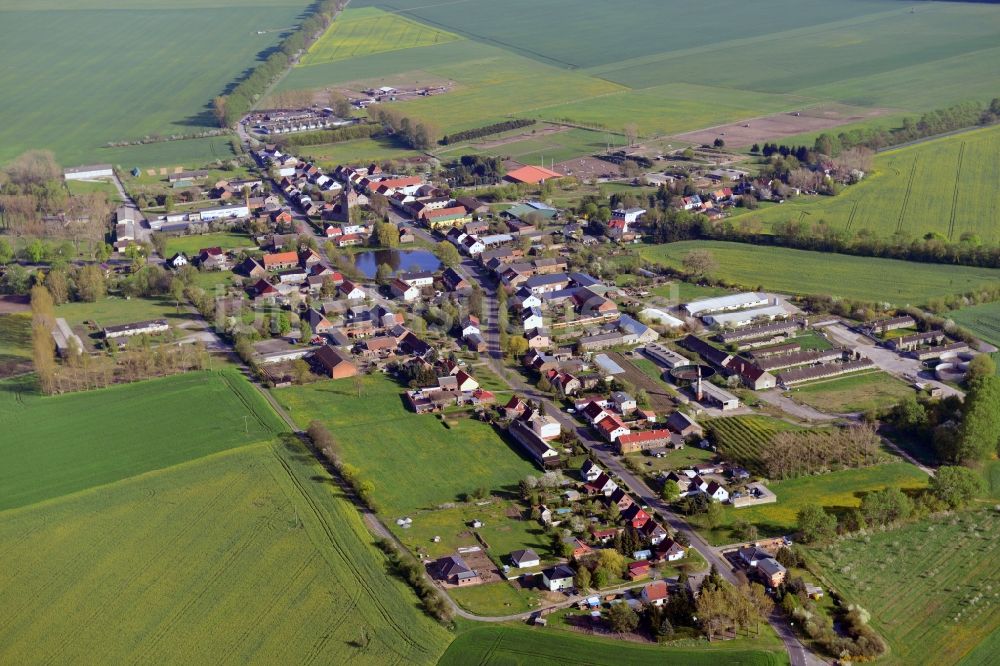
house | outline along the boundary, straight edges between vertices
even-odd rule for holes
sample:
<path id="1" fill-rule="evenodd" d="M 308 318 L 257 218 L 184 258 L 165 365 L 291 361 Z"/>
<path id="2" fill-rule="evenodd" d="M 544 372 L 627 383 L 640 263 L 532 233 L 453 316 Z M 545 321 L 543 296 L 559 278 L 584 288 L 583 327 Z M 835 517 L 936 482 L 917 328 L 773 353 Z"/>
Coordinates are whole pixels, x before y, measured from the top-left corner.
<path id="1" fill-rule="evenodd" d="M 463 206 L 456 206 L 432 210 L 427 210 L 421 211 L 420 217 L 429 228 L 433 230 L 449 227 L 459 227 L 471 221 L 471 216 Z"/>
<path id="2" fill-rule="evenodd" d="M 196 259 L 197 263 L 203 270 L 224 270 L 228 267 L 228 263 L 225 252 L 219 247 L 201 248 Z"/>
<path id="3" fill-rule="evenodd" d="M 327 333 L 333 329 L 333 324 L 323 315 L 311 307 L 305 314 L 305 318 L 313 332 L 321 335 Z"/>
<path id="4" fill-rule="evenodd" d="M 595 481 L 585 484 L 585 488 L 589 494 L 600 494 L 609 497 L 618 489 L 617 485 L 607 474 L 602 472 Z"/>
<path id="5" fill-rule="evenodd" d="M 457 390 L 464 392 L 470 392 L 479 388 L 479 384 L 473 377 L 462 370 L 457 373 L 454 377 L 456 382 Z"/>
<path id="6" fill-rule="evenodd" d="M 757 572 L 759 576 L 765 583 L 768 587 L 775 588 L 779 586 L 785 581 L 787 574 L 786 568 L 774 559 L 769 557 L 761 560 L 757 562 Z"/>
<path id="7" fill-rule="evenodd" d="M 666 539 L 659 544 L 657 552 L 659 558 L 669 562 L 677 561 L 684 558 L 686 554 L 686 549 L 673 539 Z"/>
<path id="8" fill-rule="evenodd" d="M 737 551 L 737 556 L 744 565 L 749 568 L 755 568 L 761 560 L 770 558 L 772 556 L 765 551 L 755 546 L 740 547 Z"/>
<path id="9" fill-rule="evenodd" d="M 558 591 L 572 588 L 574 584 L 574 573 L 572 569 L 565 565 L 558 565 L 547 569 L 542 572 L 542 583 L 544 587 L 550 591 Z"/>
<path id="10" fill-rule="evenodd" d="M 580 468 L 580 474 L 583 479 L 588 482 L 595 481 L 603 472 L 602 468 L 588 458 Z"/>
<path id="11" fill-rule="evenodd" d="M 607 416 L 594 424 L 595 428 L 598 432 L 605 440 L 613 443 L 621 436 L 630 434 L 630 429 L 623 424 L 616 415 L 607 415 Z"/>
<path id="12" fill-rule="evenodd" d="M 242 276 L 253 279 L 261 279 L 265 277 L 267 273 L 266 269 L 254 258 L 248 257 L 233 269 L 235 273 Z"/>
<path id="13" fill-rule="evenodd" d="M 612 402 L 621 414 L 625 415 L 629 414 L 637 409 L 637 404 L 635 398 L 623 391 L 616 391 L 611 394 L 611 398 Z"/>
<path id="14" fill-rule="evenodd" d="M 679 411 L 675 411 L 668 417 L 667 426 L 672 430 L 685 438 L 694 435 L 702 435 L 702 427 L 690 417 Z"/>
<path id="15" fill-rule="evenodd" d="M 390 290 L 393 296 L 406 302 L 412 302 L 420 298 L 420 289 L 405 282 L 397 278 L 390 283 Z"/>
<path id="16" fill-rule="evenodd" d="M 619 453 L 624 454 L 632 453 L 671 446 L 673 433 L 665 429 L 654 429 L 650 430 L 644 430 L 620 436 L 617 441 Z"/>
<path id="17" fill-rule="evenodd" d="M 593 552 L 592 548 L 582 540 L 573 536 L 562 539 L 562 543 L 569 547 L 570 559 L 574 561 L 578 561 L 585 557 Z M 569 512 L 568 508 L 557 509 L 557 513 L 562 511 Z"/>
<path id="18" fill-rule="evenodd" d="M 478 317 L 470 314 L 464 317 L 460 324 L 462 337 L 467 337 L 476 334 L 481 334 L 480 321 Z"/>
<path id="19" fill-rule="evenodd" d="M 358 370 L 348 354 L 341 350 L 330 345 L 326 345 L 318 350 L 312 357 L 314 364 L 319 372 L 333 379 L 340 379 L 354 376 L 358 374 Z"/>
<path id="20" fill-rule="evenodd" d="M 641 593 L 641 600 L 648 605 L 661 606 L 665 604 L 668 596 L 668 590 L 666 582 L 662 580 L 658 580 L 645 585 Z"/>
<path id="21" fill-rule="evenodd" d="M 526 330 L 525 335 L 529 349 L 548 349 L 551 345 L 551 339 L 547 329 L 543 328 L 536 328 L 534 329 Z M 570 393 L 564 390 L 565 395 Z"/>
<path id="22" fill-rule="evenodd" d="M 533 307 L 524 309 L 521 314 L 521 323 L 525 331 L 544 327 L 544 322 L 541 309 L 537 307 Z"/>
<path id="23" fill-rule="evenodd" d="M 713 480 L 707 486 L 704 491 L 712 499 L 723 503 L 729 500 L 729 493 L 725 488 Z"/>
<path id="24" fill-rule="evenodd" d="M 508 427 L 508 432 L 511 436 L 537 464 L 544 468 L 559 463 L 559 454 L 529 425 L 520 419 L 513 419 Z"/>
<path id="25" fill-rule="evenodd" d="M 627 574 L 628 579 L 634 581 L 639 579 L 648 577 L 650 574 L 651 564 L 647 561 L 638 561 L 629 564 Z"/>
<path id="26" fill-rule="evenodd" d="M 178 253 L 171 257 L 168 261 L 169 266 L 174 269 L 178 269 L 189 264 L 188 259 L 184 253 Z"/>
<path id="27" fill-rule="evenodd" d="M 447 268 L 442 275 L 442 281 L 448 291 L 457 292 L 466 292 L 471 290 L 471 283 L 461 275 L 453 268 Z"/>
<path id="28" fill-rule="evenodd" d="M 642 527 L 641 532 L 642 536 L 650 542 L 654 546 L 658 545 L 666 539 L 668 535 L 667 530 L 654 520 L 650 520 Z"/>
<path id="29" fill-rule="evenodd" d="M 431 576 L 436 579 L 458 587 L 477 584 L 482 582 L 481 578 L 475 571 L 471 570 L 460 556 L 455 555 L 441 558 L 430 563 L 427 568 Z"/>
<path id="30" fill-rule="evenodd" d="M 345 279 L 338 287 L 338 291 L 348 300 L 364 300 L 367 296 L 366 292 L 359 286 L 353 282 Z"/>
<path id="31" fill-rule="evenodd" d="M 272 285 L 264 279 L 260 279 L 248 290 L 251 296 L 257 301 L 272 300 L 276 298 L 280 295 L 278 290 Z"/>
<path id="32" fill-rule="evenodd" d="M 269 271 L 281 270 L 296 267 L 299 263 L 299 258 L 297 253 L 292 250 L 287 252 L 282 252 L 269 254 L 265 254 L 262 259 L 263 267 Z"/>
<path id="33" fill-rule="evenodd" d="M 528 549 L 511 551 L 510 558 L 513 566 L 519 568 L 527 568 L 539 566 L 540 562 L 540 558 L 536 552 L 530 549 Z"/>
<path id="34" fill-rule="evenodd" d="M 512 396 L 508 402 L 504 407 L 505 417 L 508 419 L 520 418 L 528 408 L 528 404 L 516 396 Z"/>
<path id="35" fill-rule="evenodd" d="M 397 278 L 408 285 L 422 289 L 428 287 L 432 287 L 434 282 L 434 273 L 427 271 L 422 272 L 411 272 L 398 274 Z"/>

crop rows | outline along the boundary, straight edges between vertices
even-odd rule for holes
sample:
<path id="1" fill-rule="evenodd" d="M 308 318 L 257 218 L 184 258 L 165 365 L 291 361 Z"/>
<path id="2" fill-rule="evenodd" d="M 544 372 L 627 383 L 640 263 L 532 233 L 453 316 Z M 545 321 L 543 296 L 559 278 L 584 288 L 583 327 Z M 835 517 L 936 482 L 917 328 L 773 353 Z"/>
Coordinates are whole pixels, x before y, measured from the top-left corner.
<path id="1" fill-rule="evenodd" d="M 780 431 L 791 429 L 787 424 L 767 417 L 757 416 L 738 416 L 715 419 L 707 423 L 710 435 L 723 456 L 750 468 L 759 469 L 761 464 L 761 456 L 773 436 Z"/>

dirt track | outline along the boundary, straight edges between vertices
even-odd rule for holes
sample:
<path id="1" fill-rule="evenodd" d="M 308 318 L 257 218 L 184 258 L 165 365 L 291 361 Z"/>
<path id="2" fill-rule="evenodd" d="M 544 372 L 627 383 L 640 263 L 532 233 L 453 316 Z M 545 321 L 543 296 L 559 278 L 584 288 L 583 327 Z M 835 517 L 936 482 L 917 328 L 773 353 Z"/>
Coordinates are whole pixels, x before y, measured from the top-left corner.
<path id="1" fill-rule="evenodd" d="M 888 113 L 888 109 L 855 107 L 843 105 L 823 105 L 790 112 L 781 113 L 676 135 L 676 139 L 701 144 L 710 144 L 717 138 L 723 138 L 727 147 L 742 148 L 758 143 L 778 141 L 785 137 L 832 128 L 878 116 Z"/>

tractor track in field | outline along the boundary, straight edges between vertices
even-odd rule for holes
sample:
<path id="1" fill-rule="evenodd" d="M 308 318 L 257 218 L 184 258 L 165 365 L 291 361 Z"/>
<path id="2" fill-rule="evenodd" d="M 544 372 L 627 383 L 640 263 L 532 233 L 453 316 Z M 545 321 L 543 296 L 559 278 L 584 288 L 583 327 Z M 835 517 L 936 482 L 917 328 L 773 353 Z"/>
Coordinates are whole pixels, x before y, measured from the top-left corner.
<path id="1" fill-rule="evenodd" d="M 850 232 L 853 226 L 857 213 L 860 203 L 860 199 L 855 201 L 852 207 L 847 223 L 845 227 L 845 232 Z"/>
<path id="2" fill-rule="evenodd" d="M 961 180 L 961 175 L 964 159 L 964 155 L 966 147 L 966 141 L 961 142 L 958 156 L 953 193 L 951 211 L 947 236 L 949 240 L 953 240 L 955 229 L 957 214 L 957 209 L 959 197 L 959 188 Z"/>
<path id="3" fill-rule="evenodd" d="M 502 641 L 505 632 L 501 629 L 497 634 L 497 636 L 493 643 L 487 651 L 480 663 L 483 666 L 487 666 Z"/>
<path id="4" fill-rule="evenodd" d="M 390 612 L 386 609 L 376 593 L 367 583 L 362 573 L 356 566 L 352 558 L 344 551 L 342 546 L 337 540 L 333 531 L 313 499 L 302 485 L 301 481 L 295 476 L 287 462 L 281 456 L 276 456 L 279 462 L 285 470 L 297 490 L 307 504 L 330 543 L 347 565 L 353 574 L 354 578 L 369 596 L 373 604 L 385 621 L 398 635 L 401 640 L 417 651 L 426 654 L 428 650 L 409 635 Z M 396 650 L 391 650 L 402 658 L 408 659 L 411 655 L 402 654 Z M 391 645 L 387 646 L 392 649 Z"/>
<path id="5" fill-rule="evenodd" d="M 911 167 L 906 189 L 900 211 L 895 232 L 899 233 L 902 230 L 905 218 L 905 214 L 912 191 L 916 171 L 919 161 L 919 157 L 915 157 Z"/>
<path id="6" fill-rule="evenodd" d="M 142 651 L 135 661 L 150 661 L 149 656 L 162 640 L 167 637 L 197 603 L 201 601 L 210 590 L 249 548 L 261 533 L 263 527 L 268 521 L 260 518 L 256 523 L 252 532 L 234 549 L 227 553 L 221 565 L 215 568 L 208 580 L 203 583 L 197 593 L 190 597 L 170 618 L 166 623 L 161 625 L 150 640 L 144 641 Z M 273 513 L 278 513 L 277 508 Z"/>
<path id="7" fill-rule="evenodd" d="M 74 567 L 68 567 L 54 575 L 49 576 L 41 588 L 36 590 L 34 596 L 30 600 L 15 611 L 6 622 L 0 623 L 0 633 L 7 629 L 13 620 L 23 615 L 27 608 L 34 604 L 36 600 L 43 597 L 45 592 L 64 578 L 69 577 L 75 578 L 80 569 L 86 567 L 86 562 L 89 556 L 104 548 L 104 543 L 95 543 L 93 547 L 82 553 L 77 554 L 73 561 L 78 566 Z M 201 512 L 201 516 L 208 516 L 210 511 L 232 487 L 241 481 L 238 476 L 206 504 Z M 194 521 L 171 540 L 171 544 L 192 530 L 200 523 Z"/>

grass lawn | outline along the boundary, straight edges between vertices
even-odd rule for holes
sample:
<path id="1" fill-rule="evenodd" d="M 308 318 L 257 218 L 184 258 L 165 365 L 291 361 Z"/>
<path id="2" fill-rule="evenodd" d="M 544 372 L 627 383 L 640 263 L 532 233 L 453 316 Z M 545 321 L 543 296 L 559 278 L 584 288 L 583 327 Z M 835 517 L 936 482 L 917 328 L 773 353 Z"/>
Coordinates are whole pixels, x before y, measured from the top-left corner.
<path id="1" fill-rule="evenodd" d="M 492 492 L 513 492 L 525 476 L 538 473 L 538 469 L 498 435 L 491 426 L 461 414 L 448 416 L 447 425 L 435 415 L 415 415 L 404 407 L 401 387 L 389 378 L 379 375 L 361 379 L 362 393 L 358 396 L 354 379 L 325 381 L 305 386 L 276 390 L 274 394 L 303 428 L 316 418 L 328 426 L 339 445 L 343 458 L 361 470 L 361 476 L 375 483 L 374 497 L 382 513 L 393 519 L 421 508 L 432 508 L 482 487 Z"/>
<path id="2" fill-rule="evenodd" d="M 786 293 L 821 294 L 872 301 L 887 301 L 898 305 L 925 303 L 929 298 L 967 292 L 983 285 L 1000 281 L 1000 270 L 938 264 L 929 264 L 878 258 L 864 257 L 717 241 L 684 241 L 670 244 L 641 246 L 640 253 L 646 260 L 679 268 L 685 253 L 700 248 L 711 252 L 719 267 L 712 276 L 735 282 L 749 288 L 757 287 Z"/>
<path id="3" fill-rule="evenodd" d="M 5 93 L 4 125 L 0 130 L 0 164 L 29 149 L 51 149 L 63 166 L 105 162 L 129 167 L 157 162 L 124 158 L 152 151 L 183 152 L 190 158 L 195 147 L 203 163 L 216 142 L 152 144 L 138 148 L 105 149 L 107 142 L 194 133 L 217 128 L 211 112 L 211 100 L 276 45 L 285 29 L 296 24 L 308 3 L 303 0 L 217 0 L 209 3 L 125 0 L 46 0 L 42 2 L 0 1 L 0 22 L 5 28 L 4 64 L 0 84 Z"/>
<path id="4" fill-rule="evenodd" d="M 320 144 L 298 148 L 297 152 L 305 158 L 327 165 L 338 165 L 344 163 L 371 160 L 378 161 L 414 157 L 420 153 L 407 148 L 388 138 L 366 138 L 331 144 Z"/>
<path id="5" fill-rule="evenodd" d="M 31 359 L 31 315 L 27 313 L 17 313 L 0 315 L 0 363 L 8 360 Z"/>
<path id="6" fill-rule="evenodd" d="M 814 330 L 799 334 L 789 341 L 799 344 L 803 350 L 822 350 L 831 349 L 833 346 L 829 340 L 819 331 Z"/>
<path id="7" fill-rule="evenodd" d="M 166 297 L 157 297 L 128 299 L 112 296 L 93 302 L 71 302 L 56 307 L 56 316 L 65 318 L 72 327 L 89 320 L 95 321 L 100 327 L 143 321 L 152 319 L 165 318 L 172 324 L 177 324 L 182 320 L 189 319 L 190 315 L 183 309 L 178 313 L 175 303 Z"/>
<path id="8" fill-rule="evenodd" d="M 749 641 L 692 642 L 684 647 L 666 647 L 604 639 L 554 628 L 540 629 L 509 625 L 474 628 L 459 635 L 439 661 L 439 666 L 463 666 L 470 664 L 493 666 L 516 664 L 530 664 L 534 666 L 555 666 L 565 664 L 588 664 L 596 666 L 627 664 L 640 666 L 669 663 L 687 664 L 692 666 L 724 664 L 744 666 L 774 666 L 790 663 L 775 639 L 766 642 L 768 649 L 754 649 Z"/>
<path id="9" fill-rule="evenodd" d="M 170 237 L 167 246 L 168 257 L 183 251 L 189 258 L 194 256 L 203 248 L 219 246 L 225 250 L 245 248 L 257 248 L 257 244 L 245 234 L 229 232 L 220 232 L 207 234 Z"/>
<path id="10" fill-rule="evenodd" d="M 529 611 L 539 605 L 539 593 L 531 590 L 517 589 L 506 581 L 453 589 L 447 592 L 462 608 L 478 615 L 491 616 L 503 616 Z"/>
<path id="11" fill-rule="evenodd" d="M 159 663 L 200 662 L 281 663 L 434 664 L 452 636 L 422 612 L 410 588 L 387 572 L 385 558 L 375 547 L 357 511 L 330 482 L 327 474 L 293 436 L 280 443 L 264 443 L 210 456 L 52 501 L 4 512 L 0 527 L 5 563 L 0 574 L 0 643 L 5 660 L 14 663 Z M 198 433 L 197 423 L 178 423 L 175 410 L 184 404 L 173 402 L 165 410 L 147 406 L 141 415 L 170 414 L 174 422 L 160 425 L 161 437 L 147 437 L 130 422 L 134 436 L 156 452 Z M 192 388 L 188 393 L 200 405 L 213 406 L 212 420 L 239 411 Z M 64 453 L 46 451 L 34 471 L 71 467 Z M 119 402 L 110 422 L 124 413 Z M 50 448 L 58 441 L 37 437 Z M 66 422 L 67 409 L 57 415 Z"/>
<path id="12" fill-rule="evenodd" d="M 987 657 L 978 646 L 983 640 L 996 647 L 996 636 L 1000 631 L 1000 615 L 996 590 L 1000 582 L 1000 569 L 996 566 L 1000 553 L 1000 512 L 984 508 L 923 520 L 900 528 L 847 539 L 810 551 L 825 577 L 851 602 L 857 603 L 870 611 L 874 628 L 889 641 L 891 652 L 878 663 L 899 664 L 929 663 L 946 665 L 958 663 L 970 654 L 969 663 L 991 663 L 997 656 Z"/>
<path id="13" fill-rule="evenodd" d="M 272 439 L 275 434 L 286 430 L 284 424 L 244 378 L 233 371 L 223 372 L 194 372 L 100 390 L 49 397 L 36 395 L 33 383 L 25 379 L 0 382 L 0 417 L 4 434 L 0 442 L 0 487 L 5 488 L 0 500 L 0 510 L 30 504 L 176 464 L 249 443 Z"/>
<path id="14" fill-rule="evenodd" d="M 699 285 L 681 281 L 678 281 L 655 287 L 651 291 L 654 295 L 669 299 L 674 304 L 682 304 L 690 301 L 719 296 L 732 293 L 732 290 L 721 287 Z"/>
<path id="15" fill-rule="evenodd" d="M 796 530 L 797 512 L 808 504 L 819 504 L 828 511 L 838 513 L 860 506 L 861 498 L 865 493 L 892 486 L 904 489 L 925 488 L 928 477 L 918 468 L 906 462 L 893 462 L 867 468 L 838 471 L 820 475 L 803 477 L 770 483 L 769 487 L 779 499 L 776 503 L 738 509 L 727 506 L 724 512 L 723 524 L 714 530 L 704 529 L 700 530 L 712 543 L 717 545 L 737 542 L 739 538 L 729 529 L 736 521 L 745 520 L 757 526 L 762 536 L 776 536 L 788 534 Z"/>
<path id="16" fill-rule="evenodd" d="M 474 520 L 480 520 L 484 526 L 476 530 L 489 546 L 488 552 L 496 562 L 508 563 L 507 556 L 514 550 L 531 548 L 537 552 L 543 560 L 551 558 L 551 537 L 546 535 L 540 524 L 525 514 L 520 506 L 509 500 L 495 500 L 489 505 L 477 506 L 478 502 L 460 503 L 451 508 L 411 511 L 406 515 L 414 521 L 408 529 L 401 529 L 393 522 L 388 523 L 399 539 L 413 552 L 435 558 L 454 553 L 458 547 L 481 546 L 469 524 Z M 440 537 L 440 542 L 434 544 L 433 537 Z M 509 511 L 519 517 L 508 516 Z"/>
<path id="17" fill-rule="evenodd" d="M 79 195 L 95 193 L 101 193 L 105 194 L 110 202 L 120 202 L 121 200 L 116 187 L 111 181 L 66 181 L 65 183 L 70 193 L 74 195 Z"/>
<path id="18" fill-rule="evenodd" d="M 885 407 L 913 394 L 913 389 L 901 381 L 883 372 L 871 372 L 812 383 L 791 389 L 787 394 L 797 401 L 823 411 L 833 413 L 850 413 Z"/>

